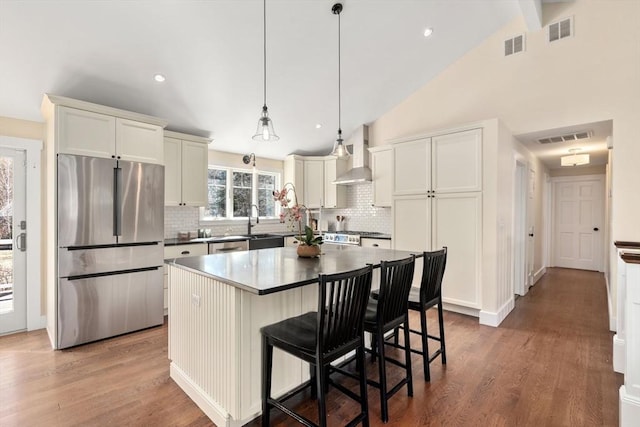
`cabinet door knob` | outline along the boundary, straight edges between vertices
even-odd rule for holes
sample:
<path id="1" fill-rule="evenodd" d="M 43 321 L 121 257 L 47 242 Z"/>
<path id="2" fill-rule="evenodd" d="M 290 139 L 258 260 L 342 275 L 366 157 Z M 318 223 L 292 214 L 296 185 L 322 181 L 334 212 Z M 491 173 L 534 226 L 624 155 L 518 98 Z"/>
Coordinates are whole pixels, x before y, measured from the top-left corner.
<path id="1" fill-rule="evenodd" d="M 189 255 L 190 253 L 190 251 L 186 250 L 184 251 L 182 251 L 181 254 L 184 255 Z"/>
<path id="2" fill-rule="evenodd" d="M 599 231 L 599 228 L 598 227 L 594 227 L 593 230 L 594 231 Z"/>
<path id="3" fill-rule="evenodd" d="M 376 243 L 376 244 L 371 245 L 374 247 L 378 247 L 380 246 Z"/>

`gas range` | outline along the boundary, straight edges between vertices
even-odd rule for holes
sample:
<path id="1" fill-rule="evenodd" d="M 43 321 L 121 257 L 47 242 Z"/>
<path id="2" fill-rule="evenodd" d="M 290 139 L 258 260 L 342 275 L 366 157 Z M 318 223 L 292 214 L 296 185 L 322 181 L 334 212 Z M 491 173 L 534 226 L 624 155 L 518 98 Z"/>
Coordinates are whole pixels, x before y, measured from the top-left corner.
<path id="1" fill-rule="evenodd" d="M 325 232 L 323 235 L 323 241 L 329 244 L 352 245 L 360 245 L 360 239 L 363 237 L 369 237 L 384 234 L 377 232 L 351 231 L 341 231 L 339 232 Z"/>

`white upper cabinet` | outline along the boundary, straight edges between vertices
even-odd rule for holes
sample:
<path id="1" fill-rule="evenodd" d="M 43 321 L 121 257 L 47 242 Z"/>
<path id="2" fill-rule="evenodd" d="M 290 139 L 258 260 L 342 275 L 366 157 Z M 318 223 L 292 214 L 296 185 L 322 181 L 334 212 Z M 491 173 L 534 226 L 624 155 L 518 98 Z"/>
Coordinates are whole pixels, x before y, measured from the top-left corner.
<path id="1" fill-rule="evenodd" d="M 430 146 L 431 138 L 424 138 L 416 140 L 397 144 L 393 147 L 393 154 L 394 176 L 393 184 L 394 194 L 399 195 L 425 193 L 431 189 L 431 153 Z"/>
<path id="2" fill-rule="evenodd" d="M 432 137 L 432 190 L 439 193 L 482 191 L 482 133 L 481 128 L 467 131 Z"/>
<path id="3" fill-rule="evenodd" d="M 284 181 L 283 186 L 288 183 L 294 186 L 297 199 L 300 204 L 304 203 L 304 161 L 302 157 L 295 155 L 290 155 L 285 158 L 284 165 Z M 288 196 L 290 200 L 289 207 L 293 206 L 295 203 L 295 199 L 292 193 L 289 193 Z"/>
<path id="4" fill-rule="evenodd" d="M 58 112 L 58 122 L 56 139 L 58 143 L 58 152 L 62 153 L 105 158 L 110 158 L 115 155 L 115 131 L 116 133 L 115 117 L 109 116 L 88 111 L 65 107 L 59 107 Z"/>
<path id="5" fill-rule="evenodd" d="M 322 207 L 324 200 L 324 160 L 321 159 L 317 160 L 304 160 L 304 205 L 308 208 L 312 209 Z"/>
<path id="6" fill-rule="evenodd" d="M 382 207 L 392 207 L 393 183 L 393 150 L 389 145 L 384 147 L 378 147 L 370 148 L 372 172 L 373 200 L 373 206 Z"/>
<path id="7" fill-rule="evenodd" d="M 337 177 L 347 172 L 348 164 L 345 159 L 329 158 L 324 161 L 324 196 L 323 207 L 328 208 L 336 208 L 345 207 L 347 203 L 346 197 L 347 197 L 345 185 L 338 185 L 333 183 Z"/>
<path id="8" fill-rule="evenodd" d="M 208 143 L 209 139 L 169 131 L 165 131 L 164 145 L 165 157 L 165 206 L 207 206 Z"/>
<path id="9" fill-rule="evenodd" d="M 57 125 L 56 130 L 57 152 L 62 153 L 104 158 L 115 158 L 146 163 L 163 164 L 163 130 L 162 126 L 90 111 L 59 105 L 57 109 Z"/>
<path id="10" fill-rule="evenodd" d="M 146 163 L 164 164 L 163 147 L 163 128 L 153 124 L 144 123 L 126 119 L 116 118 L 116 129 L 115 150 L 116 156 L 124 160 Z"/>

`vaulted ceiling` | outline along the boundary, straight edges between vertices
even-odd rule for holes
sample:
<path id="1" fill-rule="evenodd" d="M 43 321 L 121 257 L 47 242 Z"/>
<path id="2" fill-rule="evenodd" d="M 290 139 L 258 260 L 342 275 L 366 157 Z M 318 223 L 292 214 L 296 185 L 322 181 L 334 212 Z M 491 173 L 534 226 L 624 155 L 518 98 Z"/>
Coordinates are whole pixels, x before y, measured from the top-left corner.
<path id="1" fill-rule="evenodd" d="M 337 72 L 337 17 L 331 13 L 332 0 L 267 0 L 267 104 L 280 141 L 274 143 L 252 142 L 262 105 L 263 89 L 262 0 L 158 1 L 147 0 L 125 1 L 32 1 L 0 0 L 0 116 L 42 121 L 39 108 L 43 93 L 51 93 L 161 117 L 168 120 L 170 129 L 214 138 L 210 148 L 238 153 L 253 152 L 262 157 L 281 158 L 290 153 L 326 154 L 332 147 L 338 125 Z M 528 23 L 540 10 L 540 0 L 345 0 L 342 15 L 342 127 L 346 138 L 359 124 L 373 122 L 509 21 L 524 13 Z M 152 79 L 157 72 L 167 76 L 163 84 Z M 423 34 L 426 27 L 433 28 L 433 36 L 426 38 Z"/>

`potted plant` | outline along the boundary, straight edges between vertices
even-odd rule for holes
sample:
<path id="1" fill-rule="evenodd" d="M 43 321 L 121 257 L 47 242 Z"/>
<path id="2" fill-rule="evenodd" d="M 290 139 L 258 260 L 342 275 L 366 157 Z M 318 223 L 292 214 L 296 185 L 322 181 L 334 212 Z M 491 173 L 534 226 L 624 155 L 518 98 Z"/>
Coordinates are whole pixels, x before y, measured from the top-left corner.
<path id="1" fill-rule="evenodd" d="M 303 257 L 314 257 L 320 255 L 320 246 L 323 242 L 322 236 L 315 236 L 311 227 L 305 225 L 305 234 L 296 237 L 299 243 L 297 250 L 298 256 Z"/>
<path id="2" fill-rule="evenodd" d="M 314 236 L 313 230 L 308 226 L 304 226 L 304 234 L 302 228 L 302 214 L 307 208 L 303 205 L 299 205 L 294 185 L 290 183 L 286 183 L 280 191 L 274 191 L 273 196 L 274 200 L 280 203 L 282 210 L 280 217 L 280 222 L 283 223 L 287 222 L 289 230 L 293 230 L 297 223 L 298 233 L 296 239 L 299 243 L 297 252 L 300 257 L 314 257 L 320 255 L 320 249 L 319 245 L 323 244 L 322 236 Z M 288 196 L 292 194 L 294 203 L 290 205 L 291 200 Z"/>

